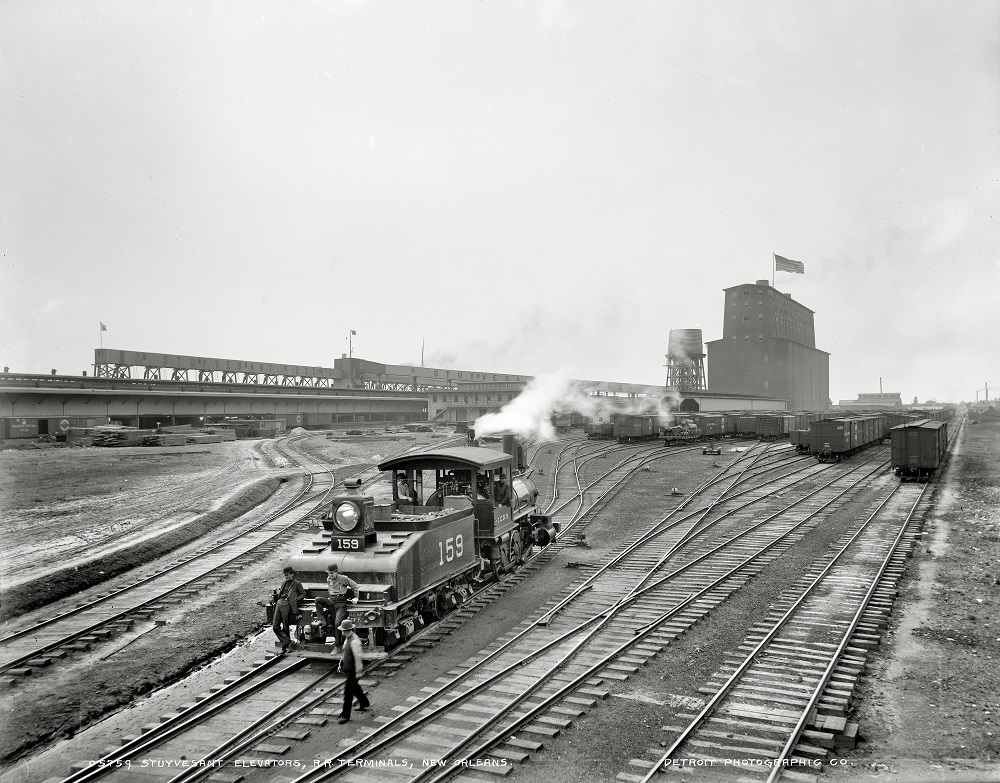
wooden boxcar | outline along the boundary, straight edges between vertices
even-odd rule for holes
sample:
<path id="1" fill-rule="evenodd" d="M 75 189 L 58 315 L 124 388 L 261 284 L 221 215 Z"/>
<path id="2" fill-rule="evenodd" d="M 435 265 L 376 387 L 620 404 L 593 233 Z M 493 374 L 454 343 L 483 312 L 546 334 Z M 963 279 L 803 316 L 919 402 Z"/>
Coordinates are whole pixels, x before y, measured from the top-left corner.
<path id="1" fill-rule="evenodd" d="M 701 437 L 708 439 L 713 439 L 721 437 L 723 433 L 723 416 L 715 414 L 695 414 L 693 420 Z"/>
<path id="2" fill-rule="evenodd" d="M 885 418 L 881 416 L 851 416 L 814 422 L 810 426 L 810 451 L 817 456 L 819 462 L 839 461 L 844 458 L 881 441 L 885 433 Z"/>
<path id="3" fill-rule="evenodd" d="M 811 449 L 810 430 L 800 430 L 796 429 L 789 432 L 789 438 L 791 445 L 795 448 L 798 453 L 809 453 Z"/>
<path id="4" fill-rule="evenodd" d="M 649 440 L 659 436 L 659 417 L 654 414 L 616 414 L 612 416 L 613 426 L 613 435 L 620 442 L 627 442 Z"/>
<path id="5" fill-rule="evenodd" d="M 779 414 L 763 414 L 755 416 L 756 424 L 756 433 L 758 438 L 764 440 L 774 440 L 781 439 L 788 436 L 796 420 L 794 416 Z"/>
<path id="6" fill-rule="evenodd" d="M 740 436 L 752 436 L 756 435 L 757 415 L 750 415 L 744 414 L 736 416 L 736 433 Z"/>
<path id="7" fill-rule="evenodd" d="M 927 419 L 905 423 L 892 428 L 890 434 L 891 463 L 897 476 L 905 480 L 912 479 L 926 481 L 940 465 L 946 453 L 948 439 L 946 422 Z"/>

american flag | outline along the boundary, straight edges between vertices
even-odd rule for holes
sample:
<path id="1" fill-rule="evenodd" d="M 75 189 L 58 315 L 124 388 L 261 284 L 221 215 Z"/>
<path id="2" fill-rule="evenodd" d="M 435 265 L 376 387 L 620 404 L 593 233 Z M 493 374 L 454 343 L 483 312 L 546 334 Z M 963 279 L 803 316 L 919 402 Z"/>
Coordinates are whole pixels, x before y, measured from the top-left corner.
<path id="1" fill-rule="evenodd" d="M 781 271 L 804 274 L 804 264 L 798 261 L 789 259 L 773 253 L 775 267 L 776 271 Z"/>

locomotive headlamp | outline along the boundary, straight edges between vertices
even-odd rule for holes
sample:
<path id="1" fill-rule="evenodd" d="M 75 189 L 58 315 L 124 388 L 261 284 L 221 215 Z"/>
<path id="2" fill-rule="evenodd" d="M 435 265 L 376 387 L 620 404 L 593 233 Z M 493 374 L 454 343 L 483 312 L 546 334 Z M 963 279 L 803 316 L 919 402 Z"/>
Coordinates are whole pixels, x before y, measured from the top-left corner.
<path id="1" fill-rule="evenodd" d="M 360 524 L 362 520 L 362 515 L 360 510 L 356 504 L 349 502 L 344 502 L 335 508 L 334 513 L 334 525 L 339 532 L 348 533 L 353 532 Z"/>
<path id="2" fill-rule="evenodd" d="M 373 544 L 376 539 L 374 524 L 375 510 L 373 498 L 360 494 L 335 496 L 320 520 L 323 526 L 331 535 L 331 546 L 334 551 L 363 551 L 368 544 Z"/>

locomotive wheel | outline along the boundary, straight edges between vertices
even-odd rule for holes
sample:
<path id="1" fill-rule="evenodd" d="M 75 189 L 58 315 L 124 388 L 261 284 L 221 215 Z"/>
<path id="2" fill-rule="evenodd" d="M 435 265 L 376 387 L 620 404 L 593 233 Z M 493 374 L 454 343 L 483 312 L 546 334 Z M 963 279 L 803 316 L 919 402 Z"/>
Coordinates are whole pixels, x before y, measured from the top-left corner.
<path id="1" fill-rule="evenodd" d="M 523 564 L 524 560 L 522 549 L 521 541 L 518 536 L 514 536 L 511 541 L 510 550 L 510 556 L 511 570 Z"/>
<path id="2" fill-rule="evenodd" d="M 441 620 L 447 614 L 447 610 L 445 606 L 445 597 L 441 594 L 435 594 L 433 604 L 421 613 L 425 625 L 434 621 Z"/>
<path id="3" fill-rule="evenodd" d="M 492 558 L 490 561 L 490 566 L 495 580 L 499 581 L 505 571 L 500 559 L 498 558 Z"/>

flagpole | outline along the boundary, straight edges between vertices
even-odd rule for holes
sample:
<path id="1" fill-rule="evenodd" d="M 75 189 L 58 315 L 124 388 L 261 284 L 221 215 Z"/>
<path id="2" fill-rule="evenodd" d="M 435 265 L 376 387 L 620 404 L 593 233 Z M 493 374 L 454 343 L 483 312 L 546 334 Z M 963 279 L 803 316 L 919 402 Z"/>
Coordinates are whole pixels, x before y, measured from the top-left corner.
<path id="1" fill-rule="evenodd" d="M 349 330 L 349 358 L 352 358 L 352 338 L 353 330 Z"/>

